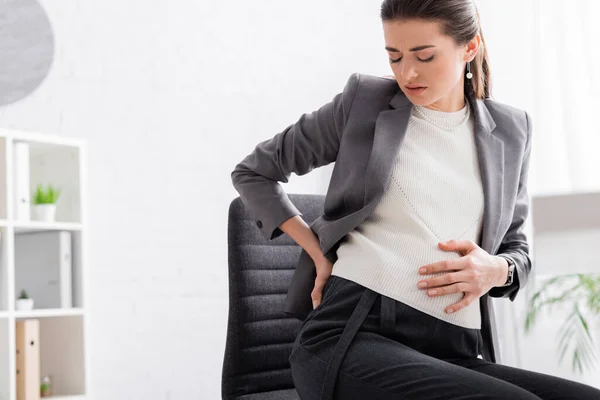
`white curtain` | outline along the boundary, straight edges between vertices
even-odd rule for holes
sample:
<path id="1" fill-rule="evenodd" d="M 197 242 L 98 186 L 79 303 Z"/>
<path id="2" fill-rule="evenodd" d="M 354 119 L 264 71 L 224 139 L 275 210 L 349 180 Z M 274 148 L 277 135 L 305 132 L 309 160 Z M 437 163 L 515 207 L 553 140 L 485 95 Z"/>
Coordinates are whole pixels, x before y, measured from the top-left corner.
<path id="1" fill-rule="evenodd" d="M 523 80 L 519 75 L 514 78 L 523 82 L 522 92 L 530 99 L 528 110 L 532 113 L 533 127 L 533 148 L 528 186 L 531 197 L 540 194 L 600 191 L 600 41 L 600 0 L 530 0 L 526 11 L 530 19 L 530 26 L 523 31 L 525 45 L 514 43 L 515 62 L 527 61 L 523 68 L 529 68 L 528 79 Z M 502 363 L 528 369 L 541 370 L 597 386 L 598 382 L 598 371 L 582 376 L 571 375 L 568 360 L 563 367 L 555 366 L 556 359 L 554 346 L 544 355 L 528 348 L 535 337 L 525 337 L 523 333 L 526 300 L 533 292 L 529 284 L 512 305 L 504 299 L 495 302 L 500 329 L 500 341 L 502 352 Z M 527 231 L 530 239 L 532 257 L 535 263 L 535 244 L 530 217 Z M 540 324 L 557 324 L 557 321 L 546 320 Z M 526 56 L 520 52 L 531 51 Z M 515 12 L 521 12 L 519 8 L 515 7 Z"/>
<path id="2" fill-rule="evenodd" d="M 600 128 L 598 119 L 600 115 L 600 23 L 600 0 L 533 0 L 532 21 L 532 78 L 531 87 L 533 104 L 534 134 L 531 174 L 529 185 L 531 193 L 563 192 L 600 190 Z"/>

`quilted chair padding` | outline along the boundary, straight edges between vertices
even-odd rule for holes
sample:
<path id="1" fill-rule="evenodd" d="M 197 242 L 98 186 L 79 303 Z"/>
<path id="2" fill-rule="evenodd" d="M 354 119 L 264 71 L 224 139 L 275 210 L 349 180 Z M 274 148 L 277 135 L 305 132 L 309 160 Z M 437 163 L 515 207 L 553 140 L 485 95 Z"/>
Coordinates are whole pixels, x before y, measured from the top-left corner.
<path id="1" fill-rule="evenodd" d="M 288 360 L 294 340 L 303 322 L 284 314 L 284 304 L 288 287 L 302 248 L 285 233 L 270 241 L 263 237 L 252 214 L 238 196 L 230 203 L 228 221 L 229 310 L 226 342 L 222 374 L 222 399 L 231 400 L 300 400 L 294 387 Z M 288 194 L 289 198 L 302 214 L 303 218 L 309 225 L 323 213 L 325 195 L 301 194 Z"/>

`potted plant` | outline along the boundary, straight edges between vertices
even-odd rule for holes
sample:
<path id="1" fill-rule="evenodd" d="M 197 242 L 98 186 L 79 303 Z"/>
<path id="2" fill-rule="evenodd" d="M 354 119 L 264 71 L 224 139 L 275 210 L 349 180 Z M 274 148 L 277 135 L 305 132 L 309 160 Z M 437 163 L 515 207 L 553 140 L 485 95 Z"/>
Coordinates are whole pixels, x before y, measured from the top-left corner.
<path id="1" fill-rule="evenodd" d="M 40 396 L 43 397 L 47 397 L 52 395 L 52 392 L 51 388 L 52 386 L 51 381 L 51 377 L 49 376 L 44 376 L 40 384 Z"/>
<path id="2" fill-rule="evenodd" d="M 56 203 L 60 195 L 61 190 L 49 185 L 47 185 L 46 191 L 40 183 L 34 192 L 33 201 L 35 219 L 38 220 L 50 222 L 55 220 L 56 210 Z"/>
<path id="3" fill-rule="evenodd" d="M 598 348 L 593 337 L 598 331 L 597 326 L 592 325 L 587 318 L 591 318 L 597 324 L 600 320 L 600 274 L 584 274 L 578 273 L 553 277 L 544 282 L 540 289 L 536 291 L 529 300 L 525 324 L 525 332 L 529 332 L 533 326 L 542 309 L 552 310 L 555 306 L 567 307 L 570 311 L 560 330 L 559 349 L 560 353 L 559 362 L 563 360 L 564 356 L 568 349 L 572 348 L 572 371 L 582 374 L 587 369 L 592 370 L 598 359 Z"/>
<path id="4" fill-rule="evenodd" d="M 22 289 L 18 298 L 16 302 L 16 310 L 23 311 L 28 310 L 32 310 L 34 305 L 34 300 L 31 298 L 29 296 L 25 289 Z"/>

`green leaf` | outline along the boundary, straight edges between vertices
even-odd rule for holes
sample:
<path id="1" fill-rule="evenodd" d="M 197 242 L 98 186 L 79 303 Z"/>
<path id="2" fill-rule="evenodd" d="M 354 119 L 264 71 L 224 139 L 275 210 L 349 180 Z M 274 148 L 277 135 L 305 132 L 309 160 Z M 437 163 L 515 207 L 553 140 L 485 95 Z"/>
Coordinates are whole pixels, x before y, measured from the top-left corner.
<path id="1" fill-rule="evenodd" d="M 33 204 L 37 205 L 42 204 L 55 204 L 60 196 L 62 190 L 54 187 L 48 183 L 46 191 L 42 184 L 38 184 L 35 191 L 33 195 Z"/>
<path id="2" fill-rule="evenodd" d="M 527 315 L 525 321 L 525 332 L 529 332 L 543 308 L 550 310 L 554 305 L 571 305 L 572 310 L 559 330 L 560 339 L 558 343 L 559 357 L 559 362 L 562 362 L 568 349 L 572 348 L 572 370 L 578 373 L 583 373 L 585 369 L 592 368 L 598 360 L 598 351 L 589 324 L 582 311 L 580 303 L 595 317 L 600 315 L 600 274 L 570 274 L 555 277 L 546 281 L 538 291 L 529 299 Z M 568 288 L 558 295 L 551 296 L 549 293 L 565 289 L 568 283 Z"/>

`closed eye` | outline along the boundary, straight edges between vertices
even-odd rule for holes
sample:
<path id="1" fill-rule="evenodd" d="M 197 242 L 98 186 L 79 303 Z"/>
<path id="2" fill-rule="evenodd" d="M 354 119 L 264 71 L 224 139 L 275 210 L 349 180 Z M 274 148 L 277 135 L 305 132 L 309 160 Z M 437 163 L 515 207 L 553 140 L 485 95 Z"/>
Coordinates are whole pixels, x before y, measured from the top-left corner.
<path id="1" fill-rule="evenodd" d="M 419 58 L 417 58 L 419 61 L 424 62 L 431 62 L 434 58 L 436 56 L 431 56 L 430 58 L 423 60 Z M 395 60 L 391 59 L 390 60 L 391 63 L 396 63 L 402 60 L 402 57 L 399 58 Z"/>

